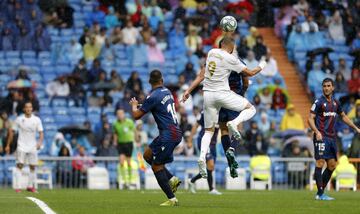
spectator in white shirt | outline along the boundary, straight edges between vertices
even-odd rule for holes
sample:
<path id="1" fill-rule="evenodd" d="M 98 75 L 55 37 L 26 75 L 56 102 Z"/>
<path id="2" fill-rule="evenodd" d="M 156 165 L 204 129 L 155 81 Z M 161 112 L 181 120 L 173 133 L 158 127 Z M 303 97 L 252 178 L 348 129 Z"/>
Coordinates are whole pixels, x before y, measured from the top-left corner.
<path id="1" fill-rule="evenodd" d="M 333 15 L 331 19 L 330 20 L 328 27 L 329 34 L 332 39 L 336 41 L 345 41 L 344 28 L 343 30 L 342 18 L 340 15 L 339 11 L 336 11 Z"/>
<path id="2" fill-rule="evenodd" d="M 122 31 L 123 43 L 127 45 L 133 45 L 135 44 L 137 39 L 139 36 L 139 30 L 133 26 L 133 24 L 129 19 L 126 24 L 126 27 L 122 29 Z"/>
<path id="3" fill-rule="evenodd" d="M 314 32 L 318 32 L 319 28 L 318 29 L 318 24 L 313 20 L 313 16 L 312 15 L 308 15 L 306 19 L 306 21 L 301 24 L 302 32 L 305 33 L 309 32 L 310 30 L 310 25 L 313 25 L 314 29 Z"/>
<path id="4" fill-rule="evenodd" d="M 70 90 L 69 85 L 66 81 L 65 77 L 63 76 L 53 81 L 48 83 L 46 86 L 46 91 L 49 97 L 65 97 L 69 96 Z"/>

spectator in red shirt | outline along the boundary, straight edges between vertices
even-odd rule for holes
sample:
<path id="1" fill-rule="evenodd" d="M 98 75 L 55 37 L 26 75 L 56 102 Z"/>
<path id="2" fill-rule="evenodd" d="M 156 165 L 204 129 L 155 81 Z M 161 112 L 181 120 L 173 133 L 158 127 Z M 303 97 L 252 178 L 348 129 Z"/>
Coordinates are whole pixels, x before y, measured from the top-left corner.
<path id="1" fill-rule="evenodd" d="M 359 91 L 360 87 L 360 78 L 359 73 L 360 73 L 359 69 L 355 69 L 352 71 L 351 78 L 348 82 L 349 93 L 351 94 L 356 93 Z"/>
<path id="2" fill-rule="evenodd" d="M 282 91 L 280 88 L 276 88 L 273 94 L 272 103 L 272 109 L 276 109 L 274 110 L 281 109 L 285 109 L 287 104 L 287 100 L 286 96 Z"/>

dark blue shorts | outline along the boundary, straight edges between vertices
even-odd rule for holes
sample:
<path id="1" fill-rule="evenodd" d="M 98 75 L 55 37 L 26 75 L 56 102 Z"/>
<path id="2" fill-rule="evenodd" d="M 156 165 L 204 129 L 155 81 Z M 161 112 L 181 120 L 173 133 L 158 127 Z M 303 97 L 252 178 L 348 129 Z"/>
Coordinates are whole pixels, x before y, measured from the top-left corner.
<path id="1" fill-rule="evenodd" d="M 239 112 L 226 109 L 222 108 L 221 107 L 219 114 L 219 122 L 227 122 L 232 120 L 236 118 L 239 114 Z"/>
<path id="2" fill-rule="evenodd" d="M 313 143 L 314 141 L 315 158 L 316 160 L 323 159 L 327 160 L 329 159 L 333 159 L 337 160 L 337 149 L 336 140 L 331 138 L 323 137 L 323 141 L 316 141 L 314 138 Z"/>
<path id="3" fill-rule="evenodd" d="M 159 137 L 158 137 L 153 140 L 153 142 L 148 146 L 151 148 L 153 156 L 153 163 L 158 164 L 164 164 L 169 163 L 173 161 L 173 152 L 175 148 L 181 141 L 175 142 L 167 142 L 161 141 Z"/>

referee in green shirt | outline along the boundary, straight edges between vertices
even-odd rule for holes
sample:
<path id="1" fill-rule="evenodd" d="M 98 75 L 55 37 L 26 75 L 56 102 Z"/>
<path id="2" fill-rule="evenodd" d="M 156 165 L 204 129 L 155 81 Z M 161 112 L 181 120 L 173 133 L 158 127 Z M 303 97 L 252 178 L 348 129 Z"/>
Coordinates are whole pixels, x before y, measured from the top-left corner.
<path id="1" fill-rule="evenodd" d="M 113 131 L 114 135 L 113 137 L 114 141 L 114 145 L 117 145 L 119 155 L 120 167 L 120 174 L 122 178 L 125 182 L 125 186 L 128 187 L 130 184 L 132 171 L 131 164 L 131 158 L 133 150 L 133 145 L 135 134 L 135 126 L 134 121 L 130 119 L 125 117 L 125 113 L 123 109 L 118 109 L 116 113 L 117 119 L 113 125 Z M 124 165 L 126 159 L 127 163 L 128 175 L 127 175 Z"/>

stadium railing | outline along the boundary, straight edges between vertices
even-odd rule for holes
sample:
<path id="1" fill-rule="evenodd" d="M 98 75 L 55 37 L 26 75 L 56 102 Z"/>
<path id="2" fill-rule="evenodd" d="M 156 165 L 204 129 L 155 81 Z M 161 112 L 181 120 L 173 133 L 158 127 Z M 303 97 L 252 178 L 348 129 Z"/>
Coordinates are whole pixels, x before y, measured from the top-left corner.
<path id="1" fill-rule="evenodd" d="M 50 170 L 52 178 L 53 188 L 87 188 L 86 179 L 86 173 L 82 173 L 73 169 L 72 161 L 89 161 L 94 163 L 94 166 L 103 167 L 107 169 L 109 173 L 110 188 L 114 189 L 119 187 L 118 182 L 119 177 L 118 168 L 118 157 L 88 157 L 79 159 L 78 157 L 39 157 L 39 164 L 38 168 L 43 169 Z M 291 158 L 271 157 L 271 167 L 272 189 L 312 189 L 316 187 L 313 182 L 314 159 L 310 158 Z M 185 174 L 190 169 L 197 169 L 197 157 L 189 157 L 175 156 L 174 162 L 167 166 L 171 172 L 185 183 Z M 15 158 L 11 156 L 0 157 L 0 188 L 11 188 L 13 179 L 12 174 L 12 170 L 15 166 Z M 218 188 L 225 188 L 225 183 L 226 177 L 231 177 L 226 173 L 227 163 L 225 158 L 219 158 L 216 163 L 215 181 Z M 244 157 L 240 156 L 236 158 L 240 167 L 246 171 L 245 176 L 246 184 L 248 190 L 250 187 L 250 166 L 249 168 L 250 157 Z M 144 188 L 145 175 L 145 171 L 139 169 L 139 175 L 141 183 L 141 188 Z M 360 159 L 349 159 L 357 168 L 359 179 Z M 48 174 L 39 174 L 39 179 L 46 180 L 43 176 L 48 176 Z"/>

